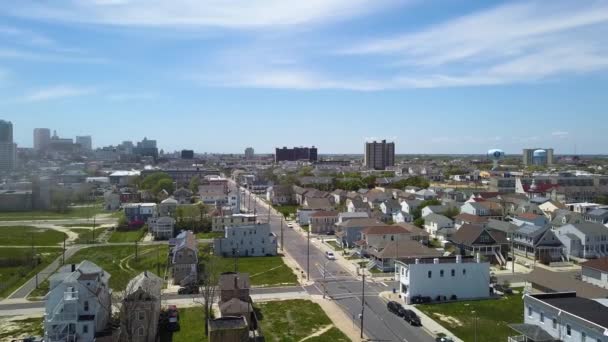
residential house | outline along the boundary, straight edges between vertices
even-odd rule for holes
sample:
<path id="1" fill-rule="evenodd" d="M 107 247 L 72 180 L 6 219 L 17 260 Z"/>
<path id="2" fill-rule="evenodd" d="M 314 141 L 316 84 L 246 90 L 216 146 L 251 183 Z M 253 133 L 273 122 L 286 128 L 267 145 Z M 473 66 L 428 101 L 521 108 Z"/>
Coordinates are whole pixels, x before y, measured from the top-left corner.
<path id="1" fill-rule="evenodd" d="M 598 223 L 604 225 L 608 224 L 608 209 L 599 208 L 588 212 L 584 215 L 584 219 L 589 222 Z"/>
<path id="2" fill-rule="evenodd" d="M 590 260 L 581 264 L 582 273 L 581 271 L 582 281 L 607 289 L 608 289 L 608 257 L 601 257 L 601 258 Z"/>
<path id="3" fill-rule="evenodd" d="M 158 214 L 161 216 L 170 216 L 175 217 L 176 215 L 177 208 L 178 204 L 177 200 L 171 197 L 170 197 L 160 202 L 162 203 L 158 204 Z"/>
<path id="4" fill-rule="evenodd" d="M 561 272 L 540 267 L 534 267 L 531 272 L 524 275 L 524 279 L 528 284 L 529 292 L 536 293 L 543 293 L 564 292 L 575 291 L 579 297 L 591 299 L 608 298 L 608 289 L 597 286 L 581 280 L 581 272 Z"/>
<path id="5" fill-rule="evenodd" d="M 424 189 L 414 186 L 406 186 L 404 190 L 405 192 L 413 194 L 417 194 L 415 193 L 419 191 Z"/>
<path id="6" fill-rule="evenodd" d="M 314 213 L 309 216 L 310 224 L 310 233 L 321 234 L 334 233 L 335 225 L 338 221 L 338 211 L 319 211 Z"/>
<path id="7" fill-rule="evenodd" d="M 252 327 L 255 318 L 254 317 L 252 301 L 250 295 L 250 286 L 249 275 L 246 273 L 240 273 L 228 272 L 220 275 L 219 286 L 220 296 L 220 300 L 218 304 L 222 317 L 242 317 L 246 319 L 248 326 Z"/>
<path id="8" fill-rule="evenodd" d="M 589 258 L 595 258 L 608 255 L 608 227 L 598 223 L 586 222 L 575 224 L 568 224 L 555 229 L 555 234 L 565 247 L 566 255 L 570 257 Z"/>
<path id="9" fill-rule="evenodd" d="M 343 212 L 338 214 L 338 219 L 337 223 L 342 223 L 347 221 L 351 219 L 362 218 L 369 218 L 369 214 L 366 212 Z"/>
<path id="10" fill-rule="evenodd" d="M 487 298 L 490 296 L 489 285 L 490 279 L 489 262 L 482 261 L 481 258 L 469 258 L 458 255 L 454 257 L 430 258 L 412 258 L 395 262 L 395 278 L 399 283 L 398 292 L 407 304 L 414 304 L 419 297 L 430 297 L 431 301 L 462 300 Z"/>
<path id="11" fill-rule="evenodd" d="M 423 201 L 425 201 L 435 199 L 437 198 L 437 196 L 436 192 L 428 189 L 424 189 L 420 190 L 415 193 L 416 197 L 416 199 Z"/>
<path id="12" fill-rule="evenodd" d="M 139 224 L 143 225 L 148 219 L 156 215 L 157 211 L 157 205 L 154 203 L 128 203 L 123 205 L 124 211 L 127 221 L 131 224 Z"/>
<path id="13" fill-rule="evenodd" d="M 454 224 L 453 220 L 445 216 L 436 214 L 430 214 L 424 218 L 424 228 L 430 236 L 440 240 L 445 240 L 449 238 L 455 231 Z"/>
<path id="14" fill-rule="evenodd" d="M 516 226 L 528 225 L 543 226 L 547 224 L 548 224 L 548 218 L 543 215 L 536 214 L 530 213 L 524 213 L 517 216 L 512 219 L 513 224 L 518 225 Z"/>
<path id="15" fill-rule="evenodd" d="M 183 231 L 172 241 L 169 243 L 174 245 L 170 252 L 173 282 L 174 284 L 185 285 L 199 282 L 198 281 L 198 243 L 195 234 L 191 231 Z"/>
<path id="16" fill-rule="evenodd" d="M 489 220 L 488 217 L 483 217 L 466 213 L 462 213 L 454 217 L 454 227 L 457 229 L 466 224 L 473 224 L 477 225 L 484 226 L 488 223 Z"/>
<path id="17" fill-rule="evenodd" d="M 512 216 L 516 216 L 522 214 L 529 213 L 537 215 L 544 215 L 543 211 L 540 208 L 538 204 L 527 201 L 521 201 L 517 206 L 515 209 L 511 214 Z"/>
<path id="18" fill-rule="evenodd" d="M 389 241 L 376 247 L 376 246 L 367 248 L 367 254 L 370 259 L 367 266 L 368 269 L 375 268 L 383 272 L 391 273 L 395 271 L 395 262 L 399 260 L 406 260 L 420 258 L 432 258 L 439 257 L 443 254 L 436 249 L 427 247 L 418 241 L 407 239 L 396 238 L 394 241 Z"/>
<path id="19" fill-rule="evenodd" d="M 608 329 L 608 308 L 605 303 L 577 296 L 576 292 L 559 292 L 555 293 L 533 294 L 525 294 L 523 298 L 524 304 L 524 324 L 510 324 L 509 326 L 517 332 L 517 336 L 509 337 L 509 342 L 529 341 L 534 342 L 570 341 L 593 342 L 604 342 L 607 338 L 606 333 Z"/>
<path id="20" fill-rule="evenodd" d="M 157 340 L 158 330 L 158 324 L 161 307 L 161 290 L 163 286 L 163 279 L 150 272 L 144 271 L 130 281 L 127 285 L 121 307 L 121 328 L 120 341 L 131 342 L 153 342 Z"/>
<path id="21" fill-rule="evenodd" d="M 269 187 L 266 193 L 266 200 L 274 205 L 285 205 L 293 203 L 293 189 L 288 186 L 274 185 Z"/>
<path id="22" fill-rule="evenodd" d="M 459 249 L 461 255 L 465 255 L 474 256 L 478 254 L 484 257 L 493 264 L 506 265 L 506 257 L 508 250 L 508 242 L 504 233 L 491 230 L 479 225 L 469 224 L 464 224 L 450 237 L 450 241 Z"/>
<path id="23" fill-rule="evenodd" d="M 174 235 L 174 229 L 176 221 L 172 217 L 165 216 L 161 217 L 156 217 L 148 219 L 148 224 L 147 222 L 149 232 L 154 238 L 156 240 L 166 240 L 172 238 Z"/>
<path id="24" fill-rule="evenodd" d="M 460 213 L 464 213 L 472 215 L 480 216 L 484 217 L 491 216 L 491 212 L 489 208 L 481 204 L 481 202 L 467 202 L 462 205 L 460 209 Z"/>
<path id="25" fill-rule="evenodd" d="M 226 227 L 230 227 L 248 225 L 252 225 L 256 223 L 257 219 L 257 214 L 241 214 L 223 215 L 221 212 L 220 215 L 212 216 L 212 232 L 224 232 Z"/>
<path id="26" fill-rule="evenodd" d="M 413 215 L 407 213 L 401 210 L 397 212 L 392 214 L 392 221 L 395 223 L 406 223 L 413 222 L 414 220 Z"/>
<path id="27" fill-rule="evenodd" d="M 541 263 L 548 264 L 552 262 L 563 260 L 563 251 L 564 247 L 560 240 L 555 235 L 549 226 L 537 226 L 525 224 L 517 229 L 512 235 L 512 244 L 514 252 L 527 258 L 540 261 Z"/>
<path id="28" fill-rule="evenodd" d="M 403 211 L 409 214 L 413 214 L 413 211 L 418 208 L 421 204 L 422 200 L 415 199 L 413 200 L 402 200 L 400 203 Z"/>
<path id="29" fill-rule="evenodd" d="M 402 241 L 409 240 L 411 233 L 406 229 L 397 225 L 381 225 L 377 226 L 371 226 L 364 228 L 361 232 L 361 240 L 355 242 L 359 249 L 359 253 L 363 256 L 368 256 L 368 249 L 374 249 L 381 250 L 388 242 L 402 240 Z"/>
<path id="30" fill-rule="evenodd" d="M 216 318 L 209 321 L 208 342 L 242 342 L 249 341 L 249 327 L 245 318 L 241 316 L 228 316 L 224 317 Z"/>
<path id="31" fill-rule="evenodd" d="M 370 208 L 370 209 L 379 208 L 382 203 L 392 198 L 392 194 L 383 191 L 379 189 L 372 189 L 362 196 L 363 200 Z"/>
<path id="32" fill-rule="evenodd" d="M 172 195 L 177 202 L 182 205 L 186 204 L 190 204 L 192 200 L 193 194 L 191 190 L 182 187 L 174 191 L 173 195 Z"/>
<path id="33" fill-rule="evenodd" d="M 104 209 L 107 211 L 115 211 L 119 209 L 120 209 L 121 204 L 120 195 L 118 192 L 114 191 L 106 191 L 104 194 Z"/>
<path id="34" fill-rule="evenodd" d="M 236 255 L 243 257 L 256 256 L 273 256 L 277 254 L 277 238 L 275 234 L 271 232 L 271 228 L 269 224 L 256 223 L 258 224 L 225 227 L 225 237 L 214 239 L 214 254 L 226 257 Z"/>
<path id="35" fill-rule="evenodd" d="M 52 342 L 75 341 L 94 341 L 96 336 L 106 330 L 111 317 L 111 291 L 108 285 L 110 275 L 94 263 L 86 260 L 77 265 L 71 264 L 63 267 L 49 278 L 49 292 L 45 303 L 44 330 L 44 340 Z"/>
<path id="36" fill-rule="evenodd" d="M 361 231 L 365 228 L 371 226 L 384 225 L 379 221 L 374 219 L 368 218 L 353 218 L 342 222 L 338 222 L 336 225 L 336 230 L 335 232 L 337 243 L 341 246 L 345 248 L 352 248 L 355 246 L 355 242 L 361 240 Z"/>
<path id="37" fill-rule="evenodd" d="M 488 216 L 488 217 L 501 220 L 503 218 L 505 211 L 503 205 L 495 201 L 491 200 L 487 200 L 485 201 L 477 202 L 477 204 L 487 209 L 487 215 L 481 215 L 484 216 Z"/>
<path id="38" fill-rule="evenodd" d="M 419 242 L 425 245 L 428 245 L 429 235 L 424 229 L 420 228 L 409 223 L 395 223 L 394 226 L 398 226 L 403 228 L 408 231 L 410 235 L 409 236 L 410 240 L 418 241 Z"/>
<path id="39" fill-rule="evenodd" d="M 496 231 L 504 233 L 507 238 L 510 239 L 514 232 L 515 233 L 519 228 L 519 227 L 511 223 L 512 222 L 490 219 L 484 225 L 488 230 L 492 231 Z"/>
<path id="40" fill-rule="evenodd" d="M 370 207 L 359 198 L 356 198 L 352 199 L 346 199 L 347 211 L 350 213 L 360 212 L 369 214 L 370 212 Z"/>
<path id="41" fill-rule="evenodd" d="M 559 210 L 565 210 L 566 206 L 560 202 L 552 200 L 550 200 L 543 203 L 538 206 L 539 208 L 544 214 L 547 218 L 551 220 L 555 218 L 554 212 L 555 213 Z"/>
<path id="42" fill-rule="evenodd" d="M 569 224 L 576 224 L 584 222 L 584 218 L 582 214 L 573 212 L 568 210 L 563 210 L 561 209 L 554 212 L 554 217 L 551 222 L 552 229 L 555 229 L 564 225 Z"/>
<path id="43" fill-rule="evenodd" d="M 338 190 L 334 190 L 331 194 L 333 197 L 333 202 L 338 205 L 341 204 L 345 203 L 345 202 L 347 198 L 347 193 L 345 190 L 337 189 Z"/>
<path id="44" fill-rule="evenodd" d="M 334 207 L 328 198 L 324 197 L 312 197 L 308 198 L 307 196 L 304 201 L 302 207 L 297 209 L 297 217 L 298 223 L 302 225 L 306 225 L 310 224 L 310 215 L 316 212 L 323 211 L 333 211 Z"/>
<path id="45" fill-rule="evenodd" d="M 422 217 L 426 217 L 430 214 L 436 214 L 445 215 L 445 213 L 451 210 L 453 210 L 454 206 L 450 205 L 431 205 L 424 207 L 421 211 L 421 213 Z"/>

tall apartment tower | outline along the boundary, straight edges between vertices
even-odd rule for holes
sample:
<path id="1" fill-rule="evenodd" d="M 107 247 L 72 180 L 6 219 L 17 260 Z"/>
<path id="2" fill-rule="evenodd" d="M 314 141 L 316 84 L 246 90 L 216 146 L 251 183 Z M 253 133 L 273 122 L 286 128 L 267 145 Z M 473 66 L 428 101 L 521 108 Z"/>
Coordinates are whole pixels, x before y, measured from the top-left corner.
<path id="1" fill-rule="evenodd" d="M 78 136 L 77 135 L 75 143 L 80 145 L 82 150 L 87 151 L 92 151 L 92 138 L 89 134 L 89 136 Z"/>
<path id="2" fill-rule="evenodd" d="M 523 158 L 523 162 L 524 166 L 534 165 L 534 152 L 544 150 L 546 153 L 546 164 L 544 162 L 543 165 L 552 165 L 554 164 L 554 149 L 552 148 L 525 148 L 522 152 Z"/>
<path id="3" fill-rule="evenodd" d="M 35 128 L 33 134 L 34 144 L 34 148 L 36 151 L 40 151 L 45 150 L 49 147 L 51 138 L 51 133 L 50 129 L 46 128 Z"/>
<path id="4" fill-rule="evenodd" d="M 247 147 L 245 150 L 245 158 L 248 159 L 253 159 L 255 154 L 254 149 L 251 147 Z"/>
<path id="5" fill-rule="evenodd" d="M 366 142 L 365 147 L 365 159 L 364 161 L 365 165 L 368 169 L 383 170 L 388 166 L 394 166 L 395 158 L 395 147 L 394 142 L 387 143 L 385 139 L 380 142 Z"/>
<path id="6" fill-rule="evenodd" d="M 15 166 L 16 162 L 16 152 L 17 148 L 15 143 L 13 141 L 13 127 L 12 123 L 8 121 L 0 120 L 0 172 L 4 172 L 13 170 Z"/>

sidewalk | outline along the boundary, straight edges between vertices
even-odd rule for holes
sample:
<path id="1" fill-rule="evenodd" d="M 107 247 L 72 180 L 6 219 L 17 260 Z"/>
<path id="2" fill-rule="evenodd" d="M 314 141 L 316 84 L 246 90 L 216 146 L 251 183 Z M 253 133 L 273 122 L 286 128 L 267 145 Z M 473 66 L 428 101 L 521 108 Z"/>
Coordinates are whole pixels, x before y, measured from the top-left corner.
<path id="1" fill-rule="evenodd" d="M 360 328 L 353 322 L 353 318 L 348 316 L 339 306 L 332 301 L 328 299 L 323 299 L 321 295 L 312 296 L 311 300 L 316 303 L 319 304 L 328 317 L 329 317 L 336 327 L 340 330 L 352 341 L 362 341 L 368 338 L 364 333 L 364 339 L 360 339 Z"/>
<path id="2" fill-rule="evenodd" d="M 429 332 L 432 336 L 436 336 L 441 333 L 445 334 L 448 337 L 452 338 L 456 342 L 465 342 L 455 336 L 455 335 L 445 328 L 412 305 L 405 304 L 403 299 L 397 294 L 388 291 L 380 293 L 380 297 L 388 301 L 395 301 L 403 305 L 404 308 L 414 311 L 420 318 L 422 324 L 422 328 Z"/>

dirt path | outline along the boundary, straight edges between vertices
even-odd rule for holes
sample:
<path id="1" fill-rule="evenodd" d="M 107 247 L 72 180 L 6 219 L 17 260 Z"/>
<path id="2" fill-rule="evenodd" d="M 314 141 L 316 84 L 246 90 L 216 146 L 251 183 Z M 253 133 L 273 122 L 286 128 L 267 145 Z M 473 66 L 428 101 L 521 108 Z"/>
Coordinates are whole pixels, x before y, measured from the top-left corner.
<path id="1" fill-rule="evenodd" d="M 335 326 L 332 324 L 326 326 L 312 334 L 300 340 L 300 342 L 302 342 L 312 338 L 317 337 L 323 334 Z"/>

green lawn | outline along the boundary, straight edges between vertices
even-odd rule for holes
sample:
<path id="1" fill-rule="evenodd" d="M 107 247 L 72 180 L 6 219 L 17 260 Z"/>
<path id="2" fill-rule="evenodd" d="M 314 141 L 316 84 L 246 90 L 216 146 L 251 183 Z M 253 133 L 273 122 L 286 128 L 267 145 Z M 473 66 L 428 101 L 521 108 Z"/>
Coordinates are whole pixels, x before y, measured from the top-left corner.
<path id="1" fill-rule="evenodd" d="M 144 236 L 147 231 L 143 228 L 135 230 L 124 231 L 118 230 L 113 231 L 109 240 L 110 243 L 133 242 L 141 240 Z"/>
<path id="2" fill-rule="evenodd" d="M 293 215 L 295 216 L 297 212 L 298 206 L 294 205 L 284 205 L 280 206 L 276 205 L 272 207 L 277 210 L 279 212 L 284 215 L 285 218 L 287 218 L 291 215 Z"/>
<path id="3" fill-rule="evenodd" d="M 42 300 L 43 297 L 48 293 L 50 286 L 49 280 L 47 278 L 45 281 L 41 282 L 38 286 L 38 288 L 34 289 L 27 297 L 28 300 Z"/>
<path id="4" fill-rule="evenodd" d="M 123 290 L 131 279 L 138 274 L 146 270 L 157 273 L 157 247 L 159 251 L 158 259 L 160 266 L 160 278 L 164 276 L 167 261 L 168 249 L 168 245 L 140 246 L 137 247 L 138 253 L 138 261 L 135 260 L 135 244 L 128 246 L 98 246 L 80 250 L 65 263 L 78 263 L 83 260 L 88 260 L 98 265 L 111 275 L 110 282 L 110 287 L 117 291 Z"/>
<path id="5" fill-rule="evenodd" d="M 37 273 L 61 255 L 62 249 L 58 248 L 35 248 L 36 254 L 41 255 L 40 264 L 34 265 L 29 257 L 31 254 L 31 249 L 27 248 L 0 248 L 0 299 L 9 295 Z"/>
<path id="6" fill-rule="evenodd" d="M 333 342 L 350 342 L 350 339 L 336 327 L 333 327 L 327 331 L 319 336 L 313 337 L 309 339 L 305 340 L 307 341 L 316 342 L 326 342 L 330 341 Z"/>
<path id="7" fill-rule="evenodd" d="M 470 301 L 442 304 L 432 304 L 418 305 L 417 308 L 419 309 L 456 335 L 456 336 L 465 341 L 473 341 L 475 338 L 475 321 L 474 317 L 477 317 L 477 341 L 483 342 L 506 341 L 508 336 L 514 335 L 514 331 L 507 326 L 507 324 L 518 323 L 522 323 L 524 318 L 523 313 L 524 308 L 523 301 L 521 294 L 513 294 L 513 295 L 494 300 Z M 475 310 L 475 314 L 471 313 Z"/>
<path id="8" fill-rule="evenodd" d="M 73 242 L 76 244 L 87 244 L 94 243 L 98 242 L 99 236 L 108 228 L 99 228 L 94 230 L 94 233 L 92 229 L 84 229 L 72 228 L 71 231 L 78 234 L 78 238 Z"/>
<path id="9" fill-rule="evenodd" d="M 75 218 L 92 218 L 93 215 L 99 214 L 104 212 L 102 206 L 95 206 L 91 207 L 83 207 L 71 208 L 66 213 L 62 213 L 51 211 L 39 211 L 13 212 L 0 212 L 0 221 L 9 221 L 32 220 L 51 220 Z"/>
<path id="10" fill-rule="evenodd" d="M 0 341 L 9 341 L 16 339 L 32 336 L 42 337 L 44 333 L 43 320 L 41 317 L 36 318 L 18 319 L 11 317 L 4 317 L 0 319 Z"/>
<path id="11" fill-rule="evenodd" d="M 251 285 L 258 286 L 297 285 L 297 277 L 288 266 L 284 264 L 281 256 L 270 256 L 268 257 L 242 257 L 238 258 L 238 271 L 241 272 L 249 273 L 250 277 Z M 219 264 L 220 272 L 234 272 L 234 258 L 219 258 Z"/>
<path id="12" fill-rule="evenodd" d="M 60 225 L 63 227 L 70 228 L 76 227 L 77 228 L 89 228 L 98 227 L 101 225 L 99 224 L 87 223 L 84 223 L 80 224 L 64 224 Z"/>
<path id="13" fill-rule="evenodd" d="M 197 240 L 198 239 L 209 239 L 220 238 L 224 236 L 224 233 L 222 232 L 198 232 L 200 233 L 196 233 Z"/>
<path id="14" fill-rule="evenodd" d="M 203 313 L 204 311 L 203 307 L 199 307 L 179 308 L 179 314 L 180 330 L 172 334 L 164 332 L 161 332 L 160 341 L 163 342 L 185 342 L 196 341 L 203 342 L 208 341 L 207 337 L 204 333 L 204 317 Z"/>
<path id="15" fill-rule="evenodd" d="M 326 243 L 331 246 L 334 250 L 338 251 L 342 251 L 343 249 L 336 241 L 332 240 L 328 241 Z"/>
<path id="16" fill-rule="evenodd" d="M 0 245 L 5 246 L 27 246 L 31 245 L 40 246 L 57 246 L 63 241 L 67 234 L 51 229 L 38 228 L 29 226 L 11 226 L 9 227 L 0 227 Z"/>
<path id="17" fill-rule="evenodd" d="M 331 320 L 327 317 L 319 305 L 308 300 L 287 300 L 285 301 L 278 301 L 255 304 L 256 310 L 260 312 L 259 316 L 261 328 L 266 341 L 271 342 L 280 342 L 299 341 L 324 328 L 332 324 Z M 332 328 L 320 336 L 309 340 L 316 341 L 350 341 L 339 329 Z"/>

